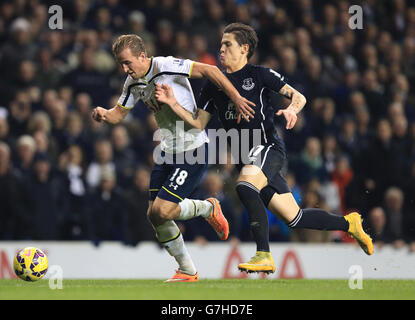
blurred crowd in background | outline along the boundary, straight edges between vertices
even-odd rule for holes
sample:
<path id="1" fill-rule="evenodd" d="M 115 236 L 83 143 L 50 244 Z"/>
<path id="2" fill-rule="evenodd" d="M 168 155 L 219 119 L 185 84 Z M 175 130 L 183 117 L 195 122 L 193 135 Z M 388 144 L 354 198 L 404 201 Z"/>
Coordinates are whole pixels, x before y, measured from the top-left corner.
<path id="1" fill-rule="evenodd" d="M 286 144 L 289 162 L 286 174 L 294 195 L 301 207 L 321 207 L 340 216 L 356 210 L 363 215 L 365 227 L 377 244 L 390 243 L 399 248 L 406 246 L 415 252 L 415 103 L 413 90 L 415 83 L 415 2 L 402 0 L 327 1 L 321 0 L 195 0 L 75 0 L 71 1 L 3 0 L 0 8 L 0 240 L 91 240 L 97 243 L 104 240 L 116 240 L 132 246 L 144 240 L 155 240 L 153 229 L 146 219 L 149 177 L 153 163 L 153 134 L 157 127 L 152 113 L 139 101 L 122 124 L 112 126 L 95 122 L 90 117 L 95 105 L 109 108 L 115 105 L 126 77 L 111 55 L 111 43 L 121 34 L 136 33 L 145 40 L 148 56 L 175 56 L 218 65 L 218 53 L 223 27 L 232 22 L 243 22 L 255 28 L 260 40 L 258 50 L 249 63 L 270 67 L 282 74 L 287 82 L 305 95 L 307 102 L 294 129 L 286 131 L 283 125 L 276 127 Z M 234 192 L 237 173 L 233 164 L 212 165 L 195 192 L 195 197 L 204 198 L 215 196 L 221 201 L 224 213 L 230 221 L 231 237 L 243 241 L 251 241 L 247 217 Z M 350 240 L 344 233 L 290 229 L 270 214 L 270 241 L 330 242 Z M 180 223 L 185 239 L 203 242 L 217 240 L 216 234 L 202 218 Z M 56 4 L 63 8 L 63 29 L 49 29 L 49 7 Z M 351 29 L 349 7 L 357 3 L 363 10 L 363 29 Z M 196 98 L 204 81 L 191 81 Z M 276 96 L 276 109 L 286 106 L 288 102 Z"/>

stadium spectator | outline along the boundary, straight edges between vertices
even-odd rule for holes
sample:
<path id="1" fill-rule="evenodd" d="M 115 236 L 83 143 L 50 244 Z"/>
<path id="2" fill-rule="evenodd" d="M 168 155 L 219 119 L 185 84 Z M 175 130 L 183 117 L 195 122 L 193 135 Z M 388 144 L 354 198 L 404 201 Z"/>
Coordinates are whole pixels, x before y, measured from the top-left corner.
<path id="1" fill-rule="evenodd" d="M 102 176 L 103 172 L 110 172 L 111 172 L 115 175 L 116 170 L 115 165 L 113 161 L 113 148 L 109 140 L 103 139 L 95 142 L 94 147 L 94 159 L 89 165 L 86 172 L 86 177 L 87 187 L 92 190 L 98 187 L 101 181 Z M 107 173 L 107 177 L 111 174 Z"/>
<path id="2" fill-rule="evenodd" d="M 340 148 L 342 151 L 349 155 L 353 162 L 355 157 L 359 155 L 359 147 L 357 137 L 356 128 L 356 124 L 352 116 L 345 115 L 342 120 L 340 126 L 340 131 L 338 134 L 337 140 Z"/>
<path id="3" fill-rule="evenodd" d="M 80 114 L 83 120 L 85 125 L 87 124 L 87 120 L 90 118 L 90 114 L 92 110 L 92 100 L 90 96 L 86 93 L 83 92 L 76 95 L 75 96 L 74 103 L 74 107 L 76 111 Z"/>
<path id="4" fill-rule="evenodd" d="M 375 207 L 369 211 L 368 216 L 369 217 L 368 222 L 367 228 L 376 246 L 380 247 L 384 244 L 390 242 L 386 229 L 386 215 L 384 209 L 381 207 Z"/>
<path id="5" fill-rule="evenodd" d="M 338 121 L 336 115 L 336 106 L 332 98 L 326 98 L 322 100 L 322 107 L 319 121 L 318 125 L 315 129 L 315 132 L 319 133 L 319 138 L 321 139 L 330 134 L 335 134 L 338 128 Z"/>
<path id="6" fill-rule="evenodd" d="M 156 45 L 158 54 L 164 56 L 168 56 L 172 54 L 171 49 L 175 47 L 174 42 L 175 41 L 174 36 L 174 27 L 170 21 L 168 20 L 160 20 L 157 25 L 157 32 Z"/>
<path id="7" fill-rule="evenodd" d="M 88 201 L 87 203 L 88 192 L 85 179 L 85 162 L 82 150 L 79 145 L 71 145 L 66 151 L 61 154 L 58 165 L 63 179 L 68 180 L 68 187 L 69 199 L 68 208 L 63 219 L 62 233 L 61 237 L 65 240 L 84 240 L 89 239 L 88 228 Z"/>
<path id="8" fill-rule="evenodd" d="M 111 136 L 111 141 L 113 148 L 113 160 L 115 168 L 117 175 L 118 184 L 121 188 L 126 189 L 130 187 L 134 173 L 134 169 L 138 163 L 135 153 L 131 147 L 129 133 L 124 125 L 121 124 L 116 126 L 112 129 Z"/>
<path id="9" fill-rule="evenodd" d="M 206 40 L 202 35 L 198 34 L 197 34 L 192 37 L 192 48 L 194 49 L 196 57 L 195 59 L 196 61 L 212 65 L 217 65 L 217 63 L 216 59 L 213 55 L 208 52 L 208 45 Z"/>
<path id="10" fill-rule="evenodd" d="M 377 128 L 376 135 L 374 140 L 365 151 L 364 164 L 364 174 L 369 184 L 371 185 L 369 189 L 372 189 L 375 202 L 379 204 L 387 187 L 394 184 L 400 185 L 401 179 L 399 164 L 399 152 L 396 146 L 393 145 L 392 140 L 392 130 L 390 122 L 385 119 L 381 119 L 377 124 Z"/>
<path id="11" fill-rule="evenodd" d="M 320 181 L 326 180 L 327 174 L 324 165 L 321 149 L 321 144 L 319 139 L 315 137 L 310 137 L 306 139 L 305 146 L 299 157 L 299 158 L 295 165 L 296 179 L 300 185 L 305 185 L 310 182 L 311 179 L 315 177 Z"/>
<path id="12" fill-rule="evenodd" d="M 289 132 L 285 132 L 283 135 L 288 153 L 295 156 L 299 155 L 303 148 L 305 144 L 306 139 L 312 134 L 311 128 L 311 124 L 309 124 L 309 120 L 311 123 L 311 119 L 307 118 L 303 113 L 297 114 L 297 120 L 296 124 L 293 129 Z M 306 113 L 306 110 L 303 111 Z"/>
<path id="13" fill-rule="evenodd" d="M 399 248 L 403 247 L 406 243 L 407 231 L 408 224 L 407 226 L 408 213 L 405 212 L 404 203 L 404 195 L 401 189 L 394 187 L 389 187 L 386 191 L 384 197 L 384 207 L 386 218 L 386 227 L 391 241 L 394 247 Z"/>
<path id="14" fill-rule="evenodd" d="M 21 90 L 16 93 L 16 94 L 13 100 L 10 102 L 8 116 L 8 121 L 10 125 L 10 135 L 15 138 L 16 138 L 26 133 L 28 122 L 32 113 L 32 105 L 29 94 L 28 92 Z"/>
<path id="15" fill-rule="evenodd" d="M 33 60 L 37 51 L 37 46 L 31 40 L 31 25 L 29 21 L 23 17 L 19 17 L 14 19 L 10 26 L 10 36 L 8 40 L 1 49 L 0 68 L 2 74 L 7 74 L 9 77 L 5 77 L 1 80 L 2 84 L 0 88 L 3 101 L 7 103 L 11 101 L 15 92 L 10 85 L 16 78 L 19 65 L 23 60 Z"/>
<path id="16" fill-rule="evenodd" d="M 121 190 L 116 187 L 116 176 L 114 171 L 109 168 L 104 168 L 99 174 L 99 179 L 97 187 L 91 194 L 88 200 L 91 204 L 89 214 L 89 218 L 88 229 L 90 234 L 90 238 L 97 246 L 102 241 L 108 240 L 127 242 L 127 211 L 125 198 Z"/>
<path id="17" fill-rule="evenodd" d="M 317 193 L 330 212 L 332 212 L 341 216 L 343 213 L 341 210 L 341 200 L 339 190 L 337 185 L 328 177 L 325 181 L 321 181 L 316 178 L 311 179 L 310 181 L 304 189 L 309 191 L 313 191 Z"/>
<path id="18" fill-rule="evenodd" d="M 322 153 L 324 164 L 325 169 L 330 176 L 335 169 L 336 164 L 336 160 L 340 154 L 340 149 L 336 138 L 335 135 L 332 135 L 328 134 L 330 135 L 325 135 L 323 139 L 322 148 L 323 149 Z"/>
<path id="19" fill-rule="evenodd" d="M 346 156 L 342 155 L 336 159 L 335 164 L 335 168 L 331 176 L 332 181 L 336 184 L 340 198 L 340 209 L 342 214 L 345 214 L 347 209 L 346 205 L 345 194 L 347 187 L 350 183 L 352 181 L 354 172 L 353 171 L 349 160 Z"/>
<path id="20" fill-rule="evenodd" d="M 373 130 L 370 125 L 371 119 L 370 114 L 365 106 L 361 106 L 359 107 L 355 107 L 354 112 L 354 118 L 356 125 L 356 137 L 359 150 L 363 150 L 367 148 L 370 142 L 373 138 Z"/>
<path id="21" fill-rule="evenodd" d="M 18 223 L 25 213 L 25 209 L 22 205 L 21 191 L 20 193 L 21 181 L 13 168 L 11 160 L 11 151 L 6 142 L 0 142 L 0 217 L 2 222 L 0 226 L 0 239 L 3 240 L 20 239 L 25 235 L 21 233 L 28 231 L 18 227 Z"/>
<path id="22" fill-rule="evenodd" d="M 147 21 L 146 17 L 141 11 L 135 10 L 130 13 L 128 17 L 128 21 L 129 31 L 135 34 L 139 34 L 142 38 L 145 43 L 154 41 L 154 35 L 150 32 L 146 30 L 146 21 Z"/>
<path id="23" fill-rule="evenodd" d="M 326 72 L 323 68 L 321 60 L 319 56 L 313 54 L 306 62 L 305 67 L 305 76 L 303 84 L 304 86 L 304 93 L 310 100 L 310 101 L 318 97 L 322 97 L 326 96 L 332 86 L 329 82 L 328 76 Z"/>
<path id="24" fill-rule="evenodd" d="M 28 177 L 31 171 L 34 158 L 36 151 L 36 145 L 35 141 L 32 136 L 28 135 L 23 135 L 19 137 L 16 143 L 16 155 L 17 156 L 13 157 L 14 161 L 14 166 L 20 174 L 22 178 Z"/>
<path id="25" fill-rule="evenodd" d="M 57 163 L 58 156 L 59 156 L 57 148 L 54 140 L 51 141 L 51 137 L 45 131 L 41 130 L 36 130 L 32 135 L 34 139 L 36 146 L 36 151 L 42 153 L 47 154 L 50 159 L 53 163 Z"/>
<path id="26" fill-rule="evenodd" d="M 0 107 L 0 141 L 4 142 L 8 144 L 8 146 L 14 146 L 14 141 L 10 136 L 9 134 L 10 128 L 7 115 L 8 113 L 6 108 L 2 107 Z"/>
<path id="27" fill-rule="evenodd" d="M 179 18 L 177 22 L 177 26 L 178 30 L 190 34 L 194 32 L 192 30 L 197 23 L 197 20 L 194 5 L 193 7 L 192 1 L 180 1 L 179 6 Z"/>
<path id="28" fill-rule="evenodd" d="M 85 47 L 80 53 L 80 63 L 78 67 L 66 74 L 62 80 L 61 85 L 72 86 L 75 95 L 81 92 L 87 92 L 91 97 L 94 103 L 100 105 L 106 105 L 109 98 L 108 85 L 109 87 L 108 79 L 105 75 L 97 70 L 94 64 L 95 63 L 94 58 L 97 53 L 94 48 Z"/>
<path id="29" fill-rule="evenodd" d="M 344 36 L 339 34 L 329 37 L 329 43 L 330 45 L 325 56 L 324 55 L 323 62 L 324 68 L 326 68 L 327 72 L 330 76 L 331 81 L 334 83 L 342 83 L 344 75 L 347 71 L 352 71 L 357 69 L 357 63 L 351 54 L 347 50 Z"/>
<path id="30" fill-rule="evenodd" d="M 24 181 L 23 189 L 25 209 L 25 216 L 20 222 L 18 220 L 19 228 L 27 229 L 27 239 L 38 240 L 53 240 L 60 239 L 61 235 L 62 221 L 68 207 L 69 202 L 66 181 L 61 179 L 53 170 L 51 162 L 47 155 L 41 153 L 37 153 L 33 161 L 33 166 L 29 176 Z"/>
<path id="31" fill-rule="evenodd" d="M 132 186 L 126 194 L 127 216 L 127 231 L 126 240 L 128 244 L 134 246 L 138 244 L 142 241 L 156 241 L 153 228 L 147 219 L 148 199 L 148 191 L 150 179 L 150 171 L 144 167 L 138 167 L 134 173 Z"/>
<path id="32" fill-rule="evenodd" d="M 371 114 L 374 120 L 379 120 L 380 117 L 385 114 L 386 110 L 385 100 L 383 96 L 385 90 L 380 86 L 377 75 L 375 71 L 371 69 L 368 69 L 363 72 L 362 77 L 362 92 L 364 96 Z"/>

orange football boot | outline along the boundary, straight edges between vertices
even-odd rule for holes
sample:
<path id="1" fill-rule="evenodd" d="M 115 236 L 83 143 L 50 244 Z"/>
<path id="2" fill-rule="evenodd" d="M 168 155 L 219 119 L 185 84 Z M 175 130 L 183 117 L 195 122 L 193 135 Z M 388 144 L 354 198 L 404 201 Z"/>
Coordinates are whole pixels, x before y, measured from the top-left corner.
<path id="1" fill-rule="evenodd" d="M 220 204 L 218 200 L 214 198 L 208 198 L 206 200 L 212 203 L 213 207 L 212 211 L 210 215 L 206 220 L 214 229 L 218 235 L 218 236 L 221 240 L 225 240 L 228 238 L 229 232 L 229 225 L 227 220 L 223 214 L 222 211 Z"/>
<path id="2" fill-rule="evenodd" d="M 166 282 L 197 282 L 199 279 L 199 274 L 197 273 L 193 275 L 186 274 L 181 272 L 180 270 L 176 270 L 176 272 L 172 277 L 165 281 Z"/>

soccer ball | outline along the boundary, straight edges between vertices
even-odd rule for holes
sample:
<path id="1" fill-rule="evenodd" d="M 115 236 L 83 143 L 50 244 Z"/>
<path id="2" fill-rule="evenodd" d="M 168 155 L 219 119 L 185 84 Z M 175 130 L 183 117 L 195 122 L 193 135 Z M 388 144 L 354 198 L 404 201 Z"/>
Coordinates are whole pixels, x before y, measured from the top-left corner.
<path id="1" fill-rule="evenodd" d="M 15 257 L 13 263 L 14 270 L 17 276 L 21 279 L 27 281 L 36 281 L 44 277 L 48 269 L 48 261 L 47 257 L 40 249 L 33 247 L 26 247 L 18 252 Z"/>

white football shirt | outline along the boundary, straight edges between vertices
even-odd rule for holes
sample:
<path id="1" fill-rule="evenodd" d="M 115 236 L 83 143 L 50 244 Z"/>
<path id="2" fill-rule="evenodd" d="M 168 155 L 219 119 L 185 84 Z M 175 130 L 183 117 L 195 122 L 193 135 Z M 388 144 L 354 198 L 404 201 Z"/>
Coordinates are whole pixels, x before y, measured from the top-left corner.
<path id="1" fill-rule="evenodd" d="M 181 106 L 192 113 L 197 110 L 197 107 L 191 86 L 188 79 L 191 75 L 192 67 L 194 62 L 187 59 L 180 59 L 169 56 L 170 57 L 155 57 L 151 58 L 151 64 L 149 69 L 145 76 L 136 80 L 128 75 L 124 85 L 122 94 L 118 100 L 118 105 L 127 109 L 132 109 L 140 98 L 145 104 L 150 106 L 157 103 L 154 93 L 155 89 L 155 83 L 162 84 L 166 84 L 171 87 L 178 102 Z M 199 147 L 209 140 L 204 130 L 198 130 L 188 125 L 166 105 L 161 105 L 161 110 L 155 113 L 155 118 L 159 127 L 161 136 L 161 142 L 160 149 L 168 153 L 178 153 L 194 149 Z"/>

